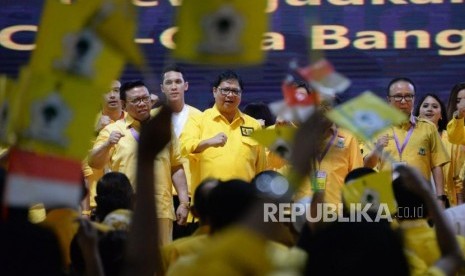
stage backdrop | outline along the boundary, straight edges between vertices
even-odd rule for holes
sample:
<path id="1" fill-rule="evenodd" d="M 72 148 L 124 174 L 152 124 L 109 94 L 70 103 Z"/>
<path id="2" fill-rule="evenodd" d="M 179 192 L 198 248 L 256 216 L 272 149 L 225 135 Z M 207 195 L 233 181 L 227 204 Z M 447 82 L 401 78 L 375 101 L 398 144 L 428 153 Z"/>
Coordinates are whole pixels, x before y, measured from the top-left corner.
<path id="1" fill-rule="evenodd" d="M 381 96 L 386 95 L 385 87 L 392 77 L 407 76 L 416 82 L 419 94 L 430 92 L 437 93 L 446 102 L 450 89 L 455 83 L 465 81 L 465 0 L 269 0 L 265 11 L 270 17 L 270 27 L 267 33 L 255 35 L 263 37 L 263 50 L 267 52 L 264 64 L 251 67 L 240 67 L 236 68 L 243 78 L 245 85 L 242 105 L 256 101 L 269 102 L 281 98 L 280 84 L 289 68 L 289 60 L 296 59 L 301 66 L 307 64 L 311 57 L 323 55 L 334 65 L 337 70 L 352 80 L 352 86 L 341 96 L 344 101 L 366 90 L 370 90 Z M 0 73 L 16 77 L 20 66 L 26 64 L 33 48 L 43 1 L 31 0 L 0 0 Z M 145 53 L 149 63 L 158 76 L 164 64 L 170 62 L 169 53 L 175 45 L 175 14 L 182 0 L 133 0 L 139 11 L 139 29 L 136 39 Z M 187 102 L 202 109 L 212 103 L 211 84 L 218 72 L 226 68 L 181 63 L 186 72 L 185 76 L 189 83 Z M 141 77 L 137 71 L 129 66 L 121 77 L 122 81 Z M 160 93 L 156 84 L 149 88 L 156 93 Z M 201 5 L 204 0 L 197 0 Z"/>

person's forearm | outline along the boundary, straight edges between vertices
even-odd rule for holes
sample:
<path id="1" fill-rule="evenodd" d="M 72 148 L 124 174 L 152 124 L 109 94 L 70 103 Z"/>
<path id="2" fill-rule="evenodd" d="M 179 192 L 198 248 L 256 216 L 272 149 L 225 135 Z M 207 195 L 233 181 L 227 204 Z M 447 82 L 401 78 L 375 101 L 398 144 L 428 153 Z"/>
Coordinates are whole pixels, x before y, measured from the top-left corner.
<path id="1" fill-rule="evenodd" d="M 200 153 L 202 152 L 211 146 L 210 141 L 210 139 L 205 139 L 207 140 L 202 140 L 198 145 L 193 152 L 194 153 Z"/>
<path id="2" fill-rule="evenodd" d="M 186 177 L 185 172 L 182 166 L 178 166 L 180 167 L 177 167 L 173 170 L 172 179 L 173 184 L 176 191 L 178 195 L 180 202 L 184 202 L 188 203 L 189 201 L 188 189 L 187 185 L 187 181 Z"/>
<path id="3" fill-rule="evenodd" d="M 93 149 L 89 155 L 88 162 L 89 166 L 95 169 L 103 169 L 105 166 L 109 161 L 110 157 L 109 153 L 112 146 L 108 142 L 103 144 L 97 148 Z"/>
<path id="4" fill-rule="evenodd" d="M 378 154 L 376 150 L 374 150 L 367 155 L 365 157 L 363 160 L 364 164 L 364 167 L 374 168 L 377 166 L 379 158 Z"/>
<path id="5" fill-rule="evenodd" d="M 442 167 L 438 166 L 432 169 L 432 173 L 433 177 L 435 183 L 436 195 L 444 195 L 444 177 Z"/>
<path id="6" fill-rule="evenodd" d="M 433 221 L 435 225 L 435 229 L 438 243 L 441 253 L 442 257 L 435 265 L 445 272 L 446 275 L 452 275 L 456 272 L 460 265 L 462 261 L 462 255 L 455 236 L 453 229 L 443 211 L 440 207 L 436 202 L 434 195 L 429 195 L 425 202 L 427 208 L 430 216 Z"/>

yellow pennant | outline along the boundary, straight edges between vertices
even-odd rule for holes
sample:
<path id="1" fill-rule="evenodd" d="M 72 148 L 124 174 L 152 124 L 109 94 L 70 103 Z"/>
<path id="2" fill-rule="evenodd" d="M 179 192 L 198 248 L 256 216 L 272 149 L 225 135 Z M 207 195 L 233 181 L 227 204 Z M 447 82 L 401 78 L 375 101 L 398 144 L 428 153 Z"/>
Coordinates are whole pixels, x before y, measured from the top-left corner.
<path id="1" fill-rule="evenodd" d="M 388 211 L 392 214 L 395 214 L 397 206 L 394 195 L 392 185 L 391 172 L 387 171 L 383 171 L 378 173 L 373 173 L 348 183 L 343 187 L 342 192 L 344 203 L 349 210 L 349 205 L 346 204 L 352 204 L 357 207 L 351 209 L 359 211 L 363 208 L 366 208 L 376 213 L 380 210 Z M 368 203 L 370 206 L 366 206 Z"/>
<path id="2" fill-rule="evenodd" d="M 30 65 L 32 70 L 40 72 L 61 71 L 88 79 L 100 86 L 108 86 L 112 79 L 117 79 L 122 71 L 125 61 L 129 59 L 136 64 L 142 64 L 142 56 L 134 42 L 134 35 L 136 20 L 132 7 L 128 1 L 120 0 L 107 0 L 77 1 L 70 5 L 66 5 L 54 0 L 48 0 L 45 4 L 39 29 L 35 50 L 32 55 Z M 57 22 L 67 22 L 64 24 L 57 24 Z"/>
<path id="3" fill-rule="evenodd" d="M 268 15 L 264 12 L 268 2 L 264 0 L 244 1 L 246 0 L 232 0 L 228 1 L 220 0 L 202 0 L 200 5 L 198 0 L 184 0 L 182 5 L 179 9 L 177 16 L 177 25 L 179 28 L 179 32 L 176 37 L 176 48 L 174 52 L 174 57 L 194 62 L 208 64 L 257 64 L 262 62 L 264 58 L 264 53 L 261 49 L 261 45 L 264 33 L 268 30 Z"/>
<path id="4" fill-rule="evenodd" d="M 338 125 L 352 132 L 356 136 L 365 141 L 372 139 L 379 133 L 392 125 L 399 124 L 407 119 L 405 115 L 400 111 L 391 106 L 370 91 L 367 91 L 355 98 L 335 108 L 327 113 L 327 117 Z"/>
<path id="5" fill-rule="evenodd" d="M 287 160 L 289 159 L 291 152 L 291 147 L 293 143 L 294 136 L 297 129 L 295 127 L 287 126 L 277 126 L 279 127 L 270 128 L 259 130 L 254 131 L 251 135 L 251 137 L 274 153 Z"/>
<path id="6" fill-rule="evenodd" d="M 22 101 L 21 99 L 22 112 L 16 127 L 19 147 L 23 149 L 36 152 L 62 156 L 81 161 L 91 146 L 90 142 L 94 134 L 93 126 L 96 114 L 100 107 L 100 95 L 107 90 L 107 86 L 99 87 L 88 81 L 84 81 L 80 78 L 54 73 L 43 74 L 38 72 L 31 72 L 26 78 L 21 79 Z"/>

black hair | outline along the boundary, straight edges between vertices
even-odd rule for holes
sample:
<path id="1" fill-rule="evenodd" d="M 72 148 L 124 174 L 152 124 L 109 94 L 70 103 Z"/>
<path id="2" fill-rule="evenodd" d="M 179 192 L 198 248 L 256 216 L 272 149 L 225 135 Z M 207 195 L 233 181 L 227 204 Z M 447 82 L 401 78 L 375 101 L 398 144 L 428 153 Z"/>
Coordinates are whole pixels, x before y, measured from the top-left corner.
<path id="1" fill-rule="evenodd" d="M 184 71 L 176 64 L 167 64 L 162 70 L 161 77 L 161 81 L 163 84 L 165 74 L 168 72 L 172 71 L 180 73 L 184 76 Z"/>
<path id="2" fill-rule="evenodd" d="M 344 180 L 345 185 L 346 184 L 351 181 L 355 180 L 362 177 L 376 172 L 374 169 L 366 167 L 361 167 L 352 170 L 347 174 Z"/>
<path id="3" fill-rule="evenodd" d="M 305 275 L 360 275 L 364 276 L 373 275 L 409 275 L 409 267 L 404 254 L 402 240 L 400 235 L 392 230 L 389 224 L 385 223 L 361 222 L 346 222 L 342 223 L 334 222 L 324 229 L 317 232 L 304 248 L 307 252 L 309 257 L 307 262 Z"/>
<path id="4" fill-rule="evenodd" d="M 99 221 L 103 221 L 106 215 L 115 210 L 120 209 L 132 209 L 133 198 L 134 194 L 134 190 L 131 185 L 129 180 L 125 174 L 118 172 L 109 172 L 99 179 L 97 183 L 95 200 L 97 204 L 96 211 L 95 209 L 96 216 Z"/>
<path id="5" fill-rule="evenodd" d="M 128 233 L 127 231 L 119 230 L 114 230 L 106 233 L 98 232 L 98 248 L 101 259 L 104 272 L 105 275 L 120 275 L 123 265 L 125 248 L 127 243 Z M 86 275 L 86 270 L 85 263 L 81 249 L 77 240 L 77 235 L 75 235 L 71 242 L 70 246 L 71 268 L 71 275 Z"/>
<path id="6" fill-rule="evenodd" d="M 217 76 L 217 78 L 213 84 L 213 87 L 218 87 L 221 83 L 222 82 L 228 80 L 237 80 L 239 84 L 241 90 L 243 90 L 244 89 L 242 80 L 239 75 L 235 72 L 231 70 L 227 70 L 225 71 L 224 71 Z"/>
<path id="7" fill-rule="evenodd" d="M 265 126 L 267 127 L 274 124 L 276 120 L 269 108 L 268 105 L 262 102 L 255 102 L 247 104 L 244 108 L 242 112 L 256 119 L 261 119 L 265 121 Z"/>
<path id="8" fill-rule="evenodd" d="M 120 99 L 124 101 L 126 101 L 126 92 L 136 87 L 145 86 L 145 83 L 141 80 L 135 80 L 131 81 L 128 81 L 123 83 L 120 88 Z"/>
<path id="9" fill-rule="evenodd" d="M 213 188 L 218 184 L 218 180 L 212 178 L 208 178 L 203 180 L 196 189 L 193 198 L 194 204 L 192 207 L 197 213 L 201 221 L 204 222 L 208 221 L 209 215 L 208 199 Z"/>
<path id="10" fill-rule="evenodd" d="M 439 119 L 438 124 L 438 129 L 439 133 L 447 129 L 447 124 L 448 122 L 447 117 L 446 108 L 444 104 L 436 94 L 431 93 L 427 93 L 419 100 L 414 110 L 413 115 L 418 117 L 419 115 L 420 110 L 421 106 L 427 97 L 431 97 L 435 99 L 439 104 L 441 109 L 441 119 Z"/>
<path id="11" fill-rule="evenodd" d="M 449 95 L 449 98 L 447 108 L 447 120 L 451 121 L 453 117 L 453 113 L 457 110 L 457 98 L 458 94 L 460 91 L 465 89 L 465 82 L 461 82 L 463 83 L 458 83 L 453 86 Z"/>
<path id="12" fill-rule="evenodd" d="M 254 186 L 247 182 L 237 179 L 233 179 L 224 182 L 220 180 L 218 184 L 211 192 L 208 201 L 208 206 L 210 209 L 210 222 L 211 232 L 214 233 L 227 227 L 235 223 L 247 213 L 257 198 L 257 194 Z"/>
<path id="13" fill-rule="evenodd" d="M 418 219 L 427 218 L 428 214 L 428 210 L 426 205 L 423 199 L 419 196 L 405 187 L 405 185 L 400 177 L 397 177 L 392 183 L 394 194 L 398 207 L 397 206 L 398 213 L 396 217 L 400 220 L 411 220 Z"/>
<path id="14" fill-rule="evenodd" d="M 417 91 L 416 87 L 413 81 L 410 79 L 406 77 L 398 77 L 393 79 L 392 79 L 389 83 L 387 87 L 387 96 L 390 96 L 390 90 L 392 85 L 398 82 L 406 82 L 412 85 L 414 90 L 414 93 L 418 92 Z"/>

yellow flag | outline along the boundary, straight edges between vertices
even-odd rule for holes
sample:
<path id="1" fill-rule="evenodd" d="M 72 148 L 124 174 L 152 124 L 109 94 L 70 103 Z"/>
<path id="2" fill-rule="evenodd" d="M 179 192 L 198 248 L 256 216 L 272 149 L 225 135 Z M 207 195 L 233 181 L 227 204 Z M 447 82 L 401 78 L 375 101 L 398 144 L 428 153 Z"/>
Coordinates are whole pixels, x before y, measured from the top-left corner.
<path id="1" fill-rule="evenodd" d="M 173 55 L 177 58 L 199 63 L 212 64 L 257 64 L 262 62 L 264 58 L 264 53 L 261 49 L 261 45 L 264 33 L 268 30 L 268 17 L 265 11 L 267 4 L 267 0 L 256 0 L 252 1 L 236 0 L 225 1 L 223 0 L 202 0 L 200 5 L 199 0 L 184 0 L 182 5 L 179 9 L 177 16 L 177 24 L 179 31 L 176 37 L 176 48 Z"/>
<path id="2" fill-rule="evenodd" d="M 355 135 L 365 141 L 373 139 L 376 135 L 376 134 L 393 125 L 401 123 L 407 119 L 405 115 L 400 111 L 386 103 L 370 91 L 368 91 L 355 98 L 339 106 L 327 113 L 327 117 L 338 125 L 350 131 Z"/>
<path id="3" fill-rule="evenodd" d="M 277 154 L 281 157 L 288 160 L 290 156 L 291 152 L 291 146 L 297 129 L 295 127 L 287 126 L 278 126 L 280 127 L 269 128 L 255 131 L 251 134 L 251 138 L 255 139 L 258 142 L 268 148 L 273 152 Z"/>
<path id="4" fill-rule="evenodd" d="M 380 210 L 389 211 L 391 215 L 396 213 L 397 204 L 394 195 L 392 185 L 391 172 L 385 171 L 377 173 L 373 173 L 350 182 L 343 187 L 342 192 L 344 204 L 353 204 L 352 206 L 356 206 L 354 209 L 365 208 L 366 204 L 370 204 L 369 210 L 376 212 Z M 349 205 L 345 207 L 349 209 Z"/>
<path id="5" fill-rule="evenodd" d="M 4 146 L 9 146 L 15 143 L 16 139 L 16 136 L 13 129 L 15 123 L 15 119 L 19 110 L 20 99 L 20 95 L 18 89 L 17 83 L 13 80 L 9 78 L 5 75 L 0 75 L 0 144 Z M 24 70 L 20 70 L 20 76 L 25 74 Z"/>
<path id="6" fill-rule="evenodd" d="M 16 131 L 18 135 L 18 143 L 20 148 L 39 153 L 63 156 L 71 159 L 82 160 L 91 146 L 90 142 L 94 134 L 93 124 L 101 103 L 100 99 L 102 92 L 107 90 L 107 86 L 101 87 L 96 86 L 91 82 L 85 81 L 80 78 L 62 74 L 52 73 L 44 74 L 37 72 L 30 72 L 29 76 L 21 80 L 22 98 L 21 104 L 22 108 L 22 113 L 18 120 Z"/>
<path id="7" fill-rule="evenodd" d="M 32 71 L 47 72 L 54 70 L 65 72 L 92 80 L 98 86 L 107 86 L 114 79 L 118 78 L 122 71 L 126 59 L 130 58 L 137 64 L 141 63 L 142 57 L 133 39 L 135 27 L 135 19 L 130 4 L 123 0 L 107 0 L 77 1 L 70 5 L 61 4 L 60 1 L 48 0 L 45 4 L 39 29 L 35 50 L 32 55 L 30 64 Z M 110 35 L 109 28 L 113 28 Z M 122 9 L 127 10 L 123 14 Z"/>

